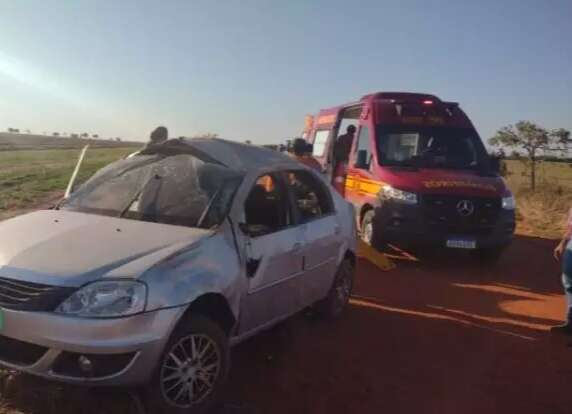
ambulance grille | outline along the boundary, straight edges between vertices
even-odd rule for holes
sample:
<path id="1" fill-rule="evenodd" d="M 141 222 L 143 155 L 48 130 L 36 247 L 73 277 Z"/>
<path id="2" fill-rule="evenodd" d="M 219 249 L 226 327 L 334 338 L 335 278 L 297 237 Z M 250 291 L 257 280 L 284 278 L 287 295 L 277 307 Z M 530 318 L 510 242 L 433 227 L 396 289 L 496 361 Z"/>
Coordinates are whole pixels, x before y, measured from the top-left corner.
<path id="1" fill-rule="evenodd" d="M 451 233 L 479 233 L 486 232 L 494 228 L 497 219 L 502 207 L 502 202 L 501 198 L 470 197 L 454 195 L 423 195 L 421 201 L 425 216 L 432 225 L 440 227 Z M 459 210 L 459 204 L 463 202 L 468 202 L 472 209 L 471 213 L 466 215 L 462 214 Z M 467 213 L 466 209 L 463 213 Z"/>

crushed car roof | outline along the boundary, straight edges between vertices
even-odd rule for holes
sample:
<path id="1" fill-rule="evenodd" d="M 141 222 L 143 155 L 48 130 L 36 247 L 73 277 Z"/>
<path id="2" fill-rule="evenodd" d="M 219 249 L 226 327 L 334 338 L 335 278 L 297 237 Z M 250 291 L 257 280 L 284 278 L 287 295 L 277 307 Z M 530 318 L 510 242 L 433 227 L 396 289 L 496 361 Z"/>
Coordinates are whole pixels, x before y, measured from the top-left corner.
<path id="1" fill-rule="evenodd" d="M 276 167 L 280 165 L 294 167 L 300 167 L 301 164 L 289 156 L 276 151 L 261 147 L 218 138 L 187 138 L 180 140 L 228 167 L 233 169 L 244 170 L 257 169 L 267 167 Z"/>

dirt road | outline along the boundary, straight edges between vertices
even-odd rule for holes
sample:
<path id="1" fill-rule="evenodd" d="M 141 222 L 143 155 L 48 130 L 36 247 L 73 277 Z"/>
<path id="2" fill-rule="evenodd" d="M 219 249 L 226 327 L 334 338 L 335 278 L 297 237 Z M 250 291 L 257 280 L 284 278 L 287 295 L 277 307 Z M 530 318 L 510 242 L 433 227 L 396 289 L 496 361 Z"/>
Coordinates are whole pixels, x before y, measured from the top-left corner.
<path id="1" fill-rule="evenodd" d="M 251 414 L 286 413 L 419 413 L 436 414 L 531 413 L 569 414 L 572 409 L 572 395 L 567 388 L 572 381 L 572 350 L 564 340 L 550 339 L 547 330 L 550 325 L 560 321 L 564 308 L 559 281 L 559 267 L 551 258 L 552 241 L 520 237 L 497 265 L 488 268 L 461 254 L 430 254 L 418 264 L 400 263 L 396 271 L 380 272 L 366 262 L 360 264 L 351 306 L 341 320 L 330 324 L 309 315 L 300 315 L 266 333 L 239 346 L 233 352 L 234 363 L 227 398 L 227 412 Z M 59 387 L 48 390 L 43 382 L 23 379 L 14 384 L 18 389 L 10 405 L 25 412 L 33 409 L 39 413 L 124 413 L 129 403 L 124 396 L 110 396 L 101 391 L 96 394 Z"/>

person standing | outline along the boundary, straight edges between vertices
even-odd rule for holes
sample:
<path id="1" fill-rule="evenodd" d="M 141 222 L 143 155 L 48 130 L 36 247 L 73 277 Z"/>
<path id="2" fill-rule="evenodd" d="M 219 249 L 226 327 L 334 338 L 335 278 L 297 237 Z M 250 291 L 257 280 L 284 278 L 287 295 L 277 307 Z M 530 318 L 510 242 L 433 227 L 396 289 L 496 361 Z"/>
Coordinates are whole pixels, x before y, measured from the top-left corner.
<path id="1" fill-rule="evenodd" d="M 552 327 L 551 332 L 556 333 L 560 333 L 568 335 L 572 335 L 572 239 L 572 208 L 571 208 L 567 219 L 566 230 L 562 239 L 555 249 L 554 254 L 555 260 L 562 260 L 562 281 L 567 302 L 566 322 L 561 325 Z"/>
<path id="2" fill-rule="evenodd" d="M 151 146 L 164 143 L 168 140 L 168 130 L 165 126 L 160 126 L 151 131 L 149 142 L 140 150 L 130 154 L 126 158 L 130 158 L 134 156 L 138 155 L 143 151 Z"/>
<path id="3" fill-rule="evenodd" d="M 346 129 L 346 133 L 338 137 L 335 143 L 334 148 L 333 179 L 332 183 L 335 189 L 344 197 L 345 191 L 345 185 L 349 161 L 350 154 L 356 131 L 356 127 L 353 125 L 349 125 Z"/>
<path id="4" fill-rule="evenodd" d="M 334 149 L 334 156 L 336 164 L 343 163 L 348 163 L 350 153 L 355 135 L 356 131 L 356 127 L 353 125 L 349 125 L 346 129 L 346 133 L 338 137 L 335 144 Z"/>
<path id="5" fill-rule="evenodd" d="M 150 135 L 150 140 L 148 144 L 146 145 L 153 145 L 160 144 L 168 140 L 168 130 L 167 128 L 163 126 L 159 126 L 152 131 Z"/>
<path id="6" fill-rule="evenodd" d="M 293 147 L 293 155 L 296 160 L 310 168 L 320 173 L 323 171 L 322 167 L 318 161 L 308 152 L 308 143 L 302 138 L 298 138 L 294 140 Z"/>

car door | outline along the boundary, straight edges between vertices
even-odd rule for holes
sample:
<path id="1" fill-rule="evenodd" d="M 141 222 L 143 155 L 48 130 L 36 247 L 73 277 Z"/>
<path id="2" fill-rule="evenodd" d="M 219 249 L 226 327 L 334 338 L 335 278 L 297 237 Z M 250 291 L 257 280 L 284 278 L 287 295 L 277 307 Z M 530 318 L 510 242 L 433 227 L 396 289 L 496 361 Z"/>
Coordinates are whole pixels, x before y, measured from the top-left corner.
<path id="1" fill-rule="evenodd" d="M 306 170 L 295 170 L 287 172 L 286 181 L 295 207 L 296 219 L 300 224 L 304 234 L 303 258 L 304 262 L 304 275 L 302 281 L 303 302 L 307 306 L 324 297 L 331 286 L 337 267 L 342 242 L 341 227 L 338 221 L 329 189 L 314 173 Z"/>
<path id="2" fill-rule="evenodd" d="M 278 174 L 266 174 L 258 178 L 249 193 L 244 204 L 244 222 L 239 226 L 243 237 L 248 281 L 247 293 L 242 297 L 240 323 L 242 334 L 281 319 L 299 310 L 302 305 L 302 293 L 299 289 L 299 279 L 303 271 L 303 231 L 301 227 L 294 225 L 292 209 L 285 184 Z"/>

